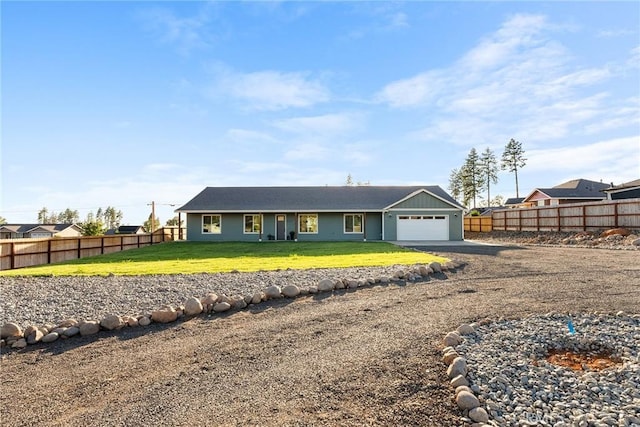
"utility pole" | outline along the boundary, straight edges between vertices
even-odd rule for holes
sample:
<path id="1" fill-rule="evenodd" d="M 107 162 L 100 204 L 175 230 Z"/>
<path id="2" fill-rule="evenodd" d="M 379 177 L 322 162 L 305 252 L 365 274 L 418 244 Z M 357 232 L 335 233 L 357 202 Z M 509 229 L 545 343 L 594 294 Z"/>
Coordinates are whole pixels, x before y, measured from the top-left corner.
<path id="1" fill-rule="evenodd" d="M 151 205 L 152 209 L 151 216 L 151 229 L 150 231 L 152 234 L 155 229 L 155 201 L 153 201 L 147 205 Z"/>

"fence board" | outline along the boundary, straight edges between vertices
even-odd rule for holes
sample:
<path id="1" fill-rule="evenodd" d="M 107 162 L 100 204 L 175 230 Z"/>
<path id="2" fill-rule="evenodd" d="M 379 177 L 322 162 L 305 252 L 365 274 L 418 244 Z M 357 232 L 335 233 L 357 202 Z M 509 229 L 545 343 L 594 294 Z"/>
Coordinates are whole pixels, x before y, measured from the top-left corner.
<path id="1" fill-rule="evenodd" d="M 167 227 L 156 231 L 152 234 L 122 235 L 75 237 L 36 239 L 29 238 L 19 239 L 8 239 L 0 240 L 0 270 L 6 270 L 33 266 L 65 261 L 92 256 L 117 252 L 163 242 L 177 240 L 179 236 L 186 236 L 186 230 L 179 231 L 177 227 Z"/>
<path id="2" fill-rule="evenodd" d="M 630 229 L 640 229 L 640 199 L 627 199 L 625 200 L 607 200 L 603 201 L 552 206 L 498 210 L 492 211 L 492 230 L 509 231 L 590 231 L 611 228 L 622 227 Z"/>

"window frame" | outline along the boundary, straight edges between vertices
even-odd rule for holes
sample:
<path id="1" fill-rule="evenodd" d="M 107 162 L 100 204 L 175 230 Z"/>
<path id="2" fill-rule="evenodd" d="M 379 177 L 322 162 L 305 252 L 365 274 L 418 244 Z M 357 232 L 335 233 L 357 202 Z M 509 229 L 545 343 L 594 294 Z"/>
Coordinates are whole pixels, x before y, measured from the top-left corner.
<path id="1" fill-rule="evenodd" d="M 262 233 L 263 225 L 263 219 L 261 214 L 244 214 L 243 217 L 243 234 L 249 234 L 253 235 Z M 247 231 L 247 222 L 246 222 L 249 217 L 253 218 L 252 219 L 252 231 Z M 255 229 L 255 221 L 256 217 L 258 218 L 259 222 L 259 227 L 257 231 Z"/>
<path id="2" fill-rule="evenodd" d="M 297 222 L 298 234 L 318 234 L 319 232 L 319 215 L 316 213 L 306 213 L 304 214 L 300 214 L 299 213 Z M 302 218 L 304 217 L 314 217 L 316 218 L 315 225 L 316 230 L 314 231 L 302 231 Z"/>
<path id="3" fill-rule="evenodd" d="M 201 219 L 201 234 L 204 234 L 211 235 L 209 234 L 218 235 L 222 234 L 222 214 L 202 214 Z M 209 231 L 205 231 L 205 217 L 211 217 L 211 223 L 210 223 L 212 230 L 213 230 L 213 217 L 218 217 L 218 231 Z"/>
<path id="4" fill-rule="evenodd" d="M 348 213 L 343 215 L 343 233 L 346 234 L 364 234 L 364 227 L 365 215 L 362 213 Z M 352 228 L 354 228 L 354 220 L 356 216 L 360 216 L 360 231 L 347 231 L 347 217 L 353 217 L 352 222 Z"/>

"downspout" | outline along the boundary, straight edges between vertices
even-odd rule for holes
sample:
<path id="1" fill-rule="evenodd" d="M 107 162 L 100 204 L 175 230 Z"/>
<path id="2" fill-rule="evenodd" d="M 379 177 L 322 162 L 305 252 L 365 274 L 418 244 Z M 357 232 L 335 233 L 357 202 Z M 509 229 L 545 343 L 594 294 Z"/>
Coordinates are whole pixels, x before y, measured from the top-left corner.
<path id="1" fill-rule="evenodd" d="M 382 227 L 382 241 L 385 241 L 385 216 L 386 212 L 383 210 L 381 215 Z"/>
<path id="2" fill-rule="evenodd" d="M 262 213 L 258 214 L 260 215 L 259 234 L 259 242 L 262 242 L 262 231 L 263 219 L 263 215 Z"/>

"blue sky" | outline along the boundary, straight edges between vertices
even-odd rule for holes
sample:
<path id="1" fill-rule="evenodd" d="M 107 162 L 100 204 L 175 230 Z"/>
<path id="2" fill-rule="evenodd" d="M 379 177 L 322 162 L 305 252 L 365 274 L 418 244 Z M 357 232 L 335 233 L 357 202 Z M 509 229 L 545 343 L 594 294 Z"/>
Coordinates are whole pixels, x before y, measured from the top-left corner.
<path id="1" fill-rule="evenodd" d="M 0 215 L 13 223 L 36 221 L 39 208 L 53 210 L 78 209 L 82 218 L 99 207 L 114 206 L 124 212 L 124 224 L 140 224 L 148 218 L 152 199 L 162 222 L 174 216 L 172 204 L 182 205 L 206 186 L 343 185 L 350 173 L 354 180 L 379 185 L 438 184 L 446 190 L 451 170 L 460 166 L 473 146 L 480 152 L 489 146 L 499 157 L 511 137 L 522 142 L 528 163 L 519 174 L 521 196 L 577 177 L 619 183 L 640 178 L 640 3 L 636 2 L 134 2 L 3 2 L 1 6 L 2 188 Z M 514 177 L 505 170 L 492 190 L 492 196 L 515 197 Z"/>

